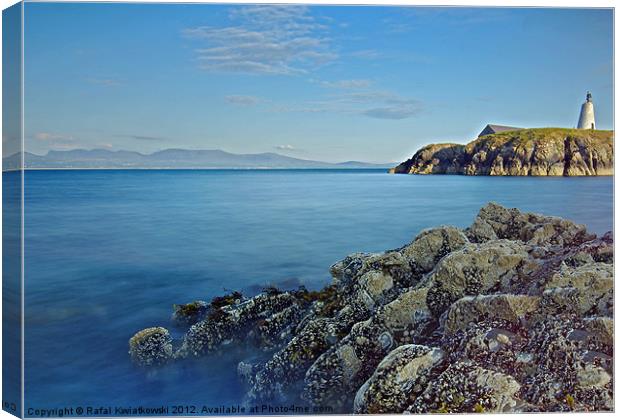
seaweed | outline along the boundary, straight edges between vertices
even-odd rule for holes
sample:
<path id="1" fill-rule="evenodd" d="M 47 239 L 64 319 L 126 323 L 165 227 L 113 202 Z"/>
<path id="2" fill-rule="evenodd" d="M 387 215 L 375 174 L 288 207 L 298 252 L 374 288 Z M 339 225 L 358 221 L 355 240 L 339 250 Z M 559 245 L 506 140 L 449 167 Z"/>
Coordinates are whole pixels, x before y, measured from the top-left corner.
<path id="1" fill-rule="evenodd" d="M 329 317 L 333 316 L 334 314 L 344 306 L 344 299 L 342 295 L 339 291 L 336 285 L 330 285 L 318 291 L 308 291 L 305 287 L 301 286 L 298 290 L 293 293 L 295 297 L 306 303 L 322 302 L 323 306 L 319 309 L 318 314 L 322 316 Z"/>
<path id="2" fill-rule="evenodd" d="M 283 293 L 283 291 L 274 286 L 267 286 L 263 289 L 263 293 L 264 293 L 268 296 L 275 296 L 279 295 Z"/>
<path id="3" fill-rule="evenodd" d="M 186 304 L 177 304 L 173 305 L 173 309 L 180 314 L 186 317 L 190 317 L 199 314 L 202 309 L 202 307 L 198 301 L 197 301 Z"/>
<path id="4" fill-rule="evenodd" d="M 226 295 L 214 297 L 210 303 L 212 307 L 218 309 L 227 306 L 231 305 L 242 299 L 243 295 L 238 291 L 234 291 L 231 293 Z"/>

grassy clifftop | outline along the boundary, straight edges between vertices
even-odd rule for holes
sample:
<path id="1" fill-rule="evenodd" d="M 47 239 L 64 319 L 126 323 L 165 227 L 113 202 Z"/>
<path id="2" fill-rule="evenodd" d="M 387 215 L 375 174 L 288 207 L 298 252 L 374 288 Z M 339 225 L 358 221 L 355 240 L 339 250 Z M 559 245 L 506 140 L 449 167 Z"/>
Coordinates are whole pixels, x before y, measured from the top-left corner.
<path id="1" fill-rule="evenodd" d="M 603 145 L 613 141 L 614 132 L 611 130 L 586 130 L 562 128 L 535 128 L 504 132 L 485 136 L 472 141 L 466 145 L 466 148 L 472 149 L 481 144 L 485 144 L 493 147 L 497 147 L 505 144 L 511 142 L 523 147 L 532 147 L 536 145 L 543 145 L 554 144 L 559 141 L 563 141 L 568 138 L 580 139 L 584 141 L 592 142 L 592 144 Z"/>
<path id="2" fill-rule="evenodd" d="M 613 131 L 603 130 L 585 130 L 558 128 L 536 128 L 504 132 L 481 137 L 465 145 L 449 143 L 428 145 L 416 152 L 413 157 L 392 169 L 391 173 L 428 174 L 441 174 L 535 176 L 578 176 L 613 175 Z"/>

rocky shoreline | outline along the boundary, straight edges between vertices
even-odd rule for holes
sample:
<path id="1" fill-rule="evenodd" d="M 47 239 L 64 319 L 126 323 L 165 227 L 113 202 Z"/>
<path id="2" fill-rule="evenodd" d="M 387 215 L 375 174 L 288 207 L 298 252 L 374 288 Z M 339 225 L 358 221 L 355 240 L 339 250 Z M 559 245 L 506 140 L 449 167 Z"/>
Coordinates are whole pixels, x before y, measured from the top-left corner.
<path id="1" fill-rule="evenodd" d="M 173 322 L 188 329 L 180 343 L 173 342 L 168 329 L 161 327 L 146 328 L 129 340 L 129 354 L 134 363 L 146 368 L 222 351 L 234 346 L 252 347 L 264 356 L 261 362 L 239 360 L 238 377 L 247 383 L 247 402 L 300 400 L 311 406 L 329 406 L 340 413 L 447 413 L 585 411 L 613 411 L 613 237 L 610 232 L 599 238 L 587 232 L 584 226 L 559 218 L 532 214 L 490 203 L 480 210 L 472 225 L 466 229 L 444 226 L 424 230 L 407 246 L 377 254 L 354 253 L 330 267 L 334 282 L 320 291 L 268 289 L 256 296 L 245 297 L 237 293 L 175 307 Z"/>
<path id="2" fill-rule="evenodd" d="M 425 146 L 416 152 L 411 158 L 389 170 L 392 174 L 449 174 L 499 176 L 608 176 L 613 175 L 613 131 L 551 128 L 539 128 L 504 132 L 482 136 L 465 145 L 452 143 L 432 144 Z"/>

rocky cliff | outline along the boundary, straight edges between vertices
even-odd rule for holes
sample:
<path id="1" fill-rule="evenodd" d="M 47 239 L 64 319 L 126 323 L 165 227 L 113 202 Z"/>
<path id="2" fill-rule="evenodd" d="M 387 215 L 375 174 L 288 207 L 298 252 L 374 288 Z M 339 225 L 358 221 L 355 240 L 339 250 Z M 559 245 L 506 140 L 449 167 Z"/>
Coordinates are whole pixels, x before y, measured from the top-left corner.
<path id="1" fill-rule="evenodd" d="M 253 358 L 239 361 L 238 374 L 247 386 L 247 404 L 298 403 L 313 407 L 330 407 L 339 413 L 440 413 L 574 411 L 613 411 L 613 241 L 611 232 L 599 238 L 587 232 L 584 226 L 560 218 L 524 213 L 492 203 L 482 208 L 471 226 L 464 230 L 447 226 L 427 229 L 402 248 L 377 254 L 353 253 L 331 267 L 333 284 L 319 291 L 270 289 L 252 298 L 235 293 L 213 299 L 210 303 L 200 301 L 175 307 L 174 322 L 187 333 L 174 342 L 168 329 L 159 326 L 138 332 L 128 343 L 132 361 L 147 368 L 219 352 L 231 352 L 231 346 L 255 347 Z"/>
<path id="2" fill-rule="evenodd" d="M 390 170 L 391 173 L 421 174 L 447 174 L 509 176 L 580 176 L 613 175 L 613 131 L 545 128 L 541 129 L 530 129 L 494 134 L 481 137 L 465 145 L 455 144 L 432 144 L 424 147 L 415 153 L 413 157 Z"/>

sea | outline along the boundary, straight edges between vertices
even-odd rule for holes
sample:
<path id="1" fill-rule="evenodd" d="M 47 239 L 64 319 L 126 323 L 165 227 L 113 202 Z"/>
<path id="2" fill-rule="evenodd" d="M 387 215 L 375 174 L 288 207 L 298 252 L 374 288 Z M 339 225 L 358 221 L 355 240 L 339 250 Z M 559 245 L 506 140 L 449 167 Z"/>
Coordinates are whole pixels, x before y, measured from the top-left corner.
<path id="1" fill-rule="evenodd" d="M 25 411 L 66 407 L 218 407 L 243 405 L 244 386 L 237 376 L 236 367 L 239 360 L 253 360 L 254 348 L 229 349 L 219 354 L 172 364 L 156 369 L 137 368 L 129 361 L 128 340 L 136 332 L 151 325 L 170 328 L 175 339 L 181 339 L 184 331 L 171 326 L 173 304 L 209 299 L 236 289 L 250 295 L 267 286 L 320 288 L 330 283 L 329 267 L 350 253 L 390 250 L 410 242 L 423 229 L 440 225 L 469 226 L 481 207 L 490 201 L 527 211 L 564 217 L 585 225 L 597 235 L 613 229 L 613 177 L 554 178 L 391 175 L 384 170 L 41 170 L 25 172 Z"/>

